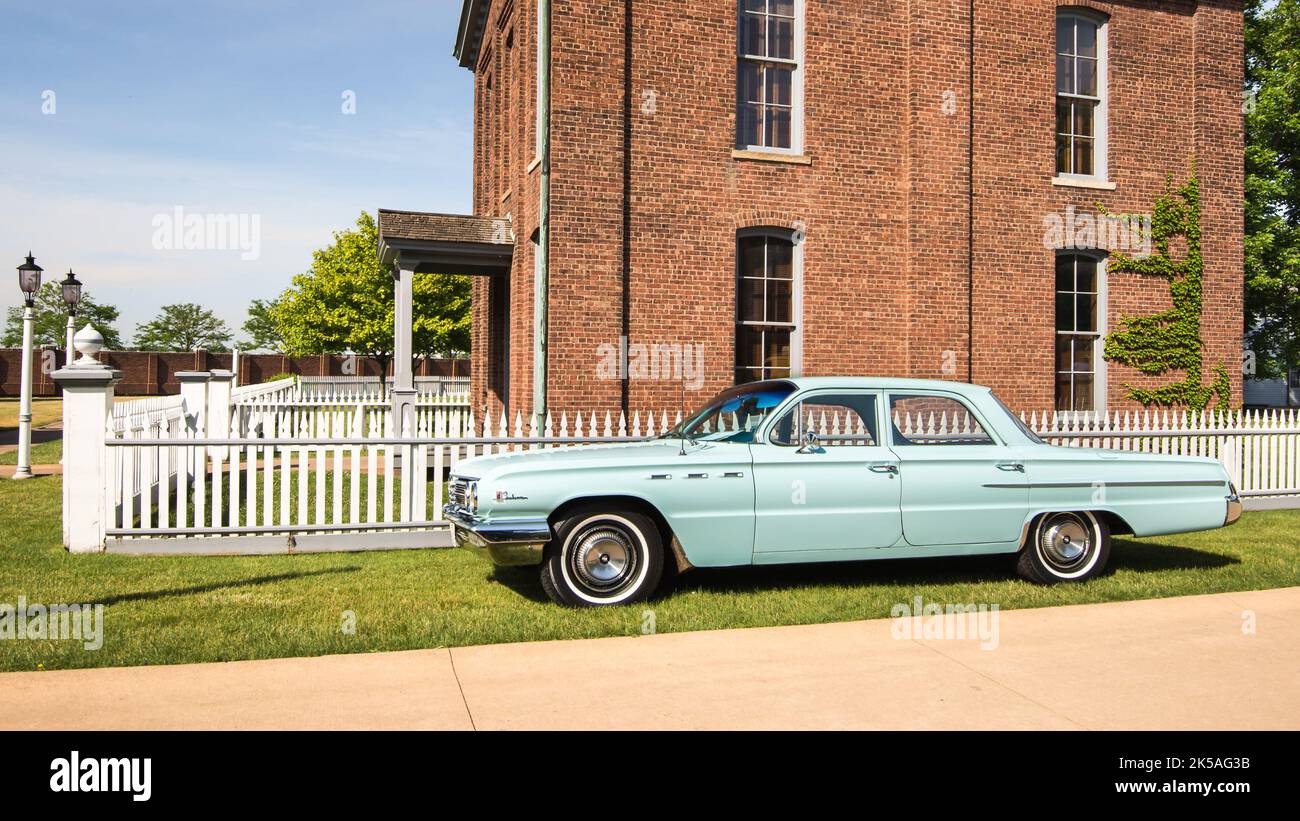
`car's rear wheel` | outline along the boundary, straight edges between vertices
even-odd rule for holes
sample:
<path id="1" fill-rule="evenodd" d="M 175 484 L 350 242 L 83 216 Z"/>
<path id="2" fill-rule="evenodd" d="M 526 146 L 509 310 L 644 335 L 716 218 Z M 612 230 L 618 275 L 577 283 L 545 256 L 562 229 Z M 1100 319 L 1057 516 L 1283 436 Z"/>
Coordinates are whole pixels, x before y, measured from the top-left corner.
<path id="1" fill-rule="evenodd" d="M 1021 577 L 1038 584 L 1052 584 L 1084 581 L 1102 573 L 1108 561 L 1111 538 L 1106 522 L 1089 511 L 1048 513 L 1041 516 L 1031 529 L 1027 542 L 1018 555 L 1017 570 Z"/>
<path id="2" fill-rule="evenodd" d="M 541 583 L 546 594 L 556 603 L 576 607 L 598 606 L 645 601 L 656 589 L 663 571 L 664 555 L 662 540 L 655 522 L 648 516 L 634 511 L 589 507 L 573 511 L 555 524 L 553 540 L 548 544 L 540 571 Z"/>

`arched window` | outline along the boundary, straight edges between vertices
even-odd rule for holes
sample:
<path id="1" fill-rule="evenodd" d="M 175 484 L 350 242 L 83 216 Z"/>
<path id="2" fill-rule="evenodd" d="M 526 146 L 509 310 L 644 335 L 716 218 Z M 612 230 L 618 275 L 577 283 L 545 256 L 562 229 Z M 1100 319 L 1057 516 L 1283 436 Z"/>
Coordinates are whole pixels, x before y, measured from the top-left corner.
<path id="1" fill-rule="evenodd" d="M 792 231 L 772 228 L 743 229 L 737 236 L 737 290 L 735 380 L 737 384 L 765 379 L 798 375 L 800 354 L 799 320 L 800 316 L 801 251 Z"/>
<path id="2" fill-rule="evenodd" d="M 1107 105 L 1107 24 L 1104 16 L 1086 9 L 1064 8 L 1057 11 L 1056 44 L 1056 133 L 1055 172 L 1058 177 L 1106 180 Z"/>
<path id="3" fill-rule="evenodd" d="M 1105 375 L 1102 354 L 1104 323 L 1105 267 L 1103 258 L 1097 255 L 1073 252 L 1061 252 L 1056 256 L 1055 319 L 1056 365 L 1055 406 L 1057 410 L 1091 411 L 1105 409 Z"/>

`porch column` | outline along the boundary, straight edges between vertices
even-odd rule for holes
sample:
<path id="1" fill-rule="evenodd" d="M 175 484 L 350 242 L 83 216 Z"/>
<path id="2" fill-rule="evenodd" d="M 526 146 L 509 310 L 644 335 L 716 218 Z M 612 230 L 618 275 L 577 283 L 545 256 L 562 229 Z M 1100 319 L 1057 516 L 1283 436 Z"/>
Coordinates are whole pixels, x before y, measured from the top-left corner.
<path id="1" fill-rule="evenodd" d="M 413 312 L 413 284 L 414 270 L 399 263 L 394 268 L 394 292 L 395 300 L 394 321 L 393 386 L 391 394 L 393 435 L 400 436 L 408 429 L 414 432 L 414 409 L 415 393 L 412 370 L 413 353 L 412 338 Z"/>

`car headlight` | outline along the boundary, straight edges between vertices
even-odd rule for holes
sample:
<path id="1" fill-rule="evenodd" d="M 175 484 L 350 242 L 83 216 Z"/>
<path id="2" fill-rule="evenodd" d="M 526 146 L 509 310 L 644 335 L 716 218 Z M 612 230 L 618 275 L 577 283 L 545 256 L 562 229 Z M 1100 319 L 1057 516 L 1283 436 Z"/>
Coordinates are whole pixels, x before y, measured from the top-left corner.
<path id="1" fill-rule="evenodd" d="M 476 512 L 478 505 L 477 486 L 477 482 L 470 482 L 466 491 L 465 502 L 466 506 L 471 513 Z"/>

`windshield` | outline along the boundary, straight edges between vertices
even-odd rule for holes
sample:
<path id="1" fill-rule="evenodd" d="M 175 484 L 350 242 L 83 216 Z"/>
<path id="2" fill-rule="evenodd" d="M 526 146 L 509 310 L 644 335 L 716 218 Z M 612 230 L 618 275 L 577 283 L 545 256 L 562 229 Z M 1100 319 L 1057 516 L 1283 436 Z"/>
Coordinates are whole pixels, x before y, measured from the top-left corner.
<path id="1" fill-rule="evenodd" d="M 734 387 L 722 392 L 702 408 L 685 419 L 682 424 L 663 434 L 661 438 L 684 437 L 693 441 L 723 441 L 748 443 L 754 441 L 754 433 L 771 412 L 796 390 L 794 384 L 782 381 L 765 381 Z"/>
<path id="2" fill-rule="evenodd" d="M 990 393 L 996 404 L 1011 420 L 1017 429 L 1033 442 L 1039 444 L 1044 444 L 1043 440 L 1024 422 L 1015 414 L 994 394 Z"/>

